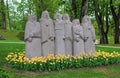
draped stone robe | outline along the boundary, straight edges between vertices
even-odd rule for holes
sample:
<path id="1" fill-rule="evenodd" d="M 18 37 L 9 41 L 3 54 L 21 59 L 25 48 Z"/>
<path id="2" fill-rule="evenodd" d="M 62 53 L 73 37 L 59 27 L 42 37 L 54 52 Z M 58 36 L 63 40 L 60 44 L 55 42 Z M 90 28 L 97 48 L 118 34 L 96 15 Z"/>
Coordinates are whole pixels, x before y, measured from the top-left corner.
<path id="1" fill-rule="evenodd" d="M 41 44 L 40 31 L 40 24 L 33 19 L 35 18 L 34 15 L 30 15 L 27 24 L 26 22 L 25 31 L 25 56 L 29 58 L 37 57 L 38 55 L 38 57 L 41 56 Z"/>
<path id="2" fill-rule="evenodd" d="M 76 20 L 73 20 L 73 54 L 76 56 L 78 56 L 82 53 L 80 52 L 84 52 L 84 40 L 83 29 L 81 25 L 80 24 L 78 19 L 74 19 Z"/>
<path id="3" fill-rule="evenodd" d="M 59 13 L 55 15 L 54 26 L 55 24 L 55 53 L 56 55 L 60 54 L 64 54 L 65 56 L 65 43 L 64 39 L 65 41 L 65 36 L 64 27 L 61 15 Z"/>
<path id="4" fill-rule="evenodd" d="M 94 28 L 89 17 L 90 16 L 84 16 L 82 20 L 82 23 L 84 32 L 85 42 L 84 41 L 85 47 L 85 52 L 89 53 L 93 53 L 91 54 L 95 53 L 95 33 Z"/>
<path id="5" fill-rule="evenodd" d="M 40 28 L 41 30 L 40 25 L 40 23 L 35 21 L 35 23 L 33 31 L 33 35 L 32 39 L 33 37 L 32 44 L 33 42 L 33 47 L 32 47 L 34 51 L 32 54 L 33 57 L 37 57 L 41 56 L 41 35 Z"/>
<path id="6" fill-rule="evenodd" d="M 43 56 L 47 56 L 49 54 L 54 54 L 54 39 L 55 35 L 54 30 L 53 20 L 52 19 L 51 20 L 47 11 L 44 11 L 42 14 L 42 16 L 40 20 L 41 29 L 42 37 L 42 54 Z M 46 19 L 46 17 L 47 17 L 47 18 Z"/>
<path id="7" fill-rule="evenodd" d="M 72 55 L 72 51 L 73 53 L 72 48 L 73 48 L 72 45 L 72 24 L 69 18 L 68 14 L 64 14 L 63 17 L 63 21 L 65 34 L 65 52 L 67 56 L 68 54 Z"/>

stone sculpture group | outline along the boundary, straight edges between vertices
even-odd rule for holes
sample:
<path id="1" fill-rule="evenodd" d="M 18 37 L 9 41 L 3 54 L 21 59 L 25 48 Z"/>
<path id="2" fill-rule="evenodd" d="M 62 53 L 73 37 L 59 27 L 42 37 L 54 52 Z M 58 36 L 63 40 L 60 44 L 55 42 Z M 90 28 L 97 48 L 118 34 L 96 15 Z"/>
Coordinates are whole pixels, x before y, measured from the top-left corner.
<path id="1" fill-rule="evenodd" d="M 49 15 L 48 11 L 43 11 L 40 19 L 38 23 L 35 15 L 29 15 L 28 20 L 26 24 L 25 31 L 25 45 L 26 43 L 25 53 L 26 57 L 30 58 L 42 56 L 47 56 L 48 54 L 52 54 L 56 55 L 61 54 L 67 55 L 69 54 L 74 56 L 78 56 L 82 53 L 84 52 L 87 53 L 95 53 L 95 43 L 94 45 L 95 39 L 95 33 L 94 28 L 89 17 L 87 15 L 83 17 L 82 22 L 80 25 L 79 19 L 75 19 L 71 22 L 69 17 L 68 14 L 64 14 L 56 13 L 54 17 L 54 20 L 51 19 Z"/>

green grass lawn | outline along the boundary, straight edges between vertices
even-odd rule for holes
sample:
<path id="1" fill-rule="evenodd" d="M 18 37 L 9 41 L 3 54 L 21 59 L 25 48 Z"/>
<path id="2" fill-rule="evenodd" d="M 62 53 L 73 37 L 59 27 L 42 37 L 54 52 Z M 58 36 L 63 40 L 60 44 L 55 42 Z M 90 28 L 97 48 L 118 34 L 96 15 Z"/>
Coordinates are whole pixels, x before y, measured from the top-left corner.
<path id="1" fill-rule="evenodd" d="M 25 36 L 21 34 L 23 34 L 23 31 L 17 30 L 6 30 L 8 31 L 4 30 L 0 30 L 0 34 L 2 34 L 4 36 L 6 40 L 0 40 L 0 42 L 20 42 L 23 41 L 19 39 L 21 39 L 21 37 Z"/>
<path id="2" fill-rule="evenodd" d="M 120 78 L 120 73 L 119 75 L 120 71 L 119 68 L 120 70 L 120 65 L 112 65 L 110 66 L 99 67 L 93 68 L 88 68 L 74 69 L 70 69 L 62 71 L 57 72 L 59 71 L 51 72 L 42 72 L 44 73 L 38 72 L 28 72 L 15 70 L 13 71 L 9 70 L 9 72 L 11 72 L 10 74 L 11 78 Z"/>
<path id="3" fill-rule="evenodd" d="M 116 51 L 114 52 L 119 52 L 120 54 L 120 48 L 113 48 L 103 47 L 99 47 L 97 44 L 96 47 L 97 52 L 98 51 L 101 50 L 99 51 L 111 52 Z"/>
<path id="4" fill-rule="evenodd" d="M 21 71 L 13 69 L 7 68 L 3 63 L 5 62 L 3 61 L 5 57 L 6 57 L 9 52 L 19 52 L 24 50 L 25 45 L 23 44 L 18 44 L 4 43 L 0 43 L 0 63 L 1 61 L 0 68 L 1 68 L 9 72 L 10 77 L 13 78 L 120 78 L 120 64 L 118 65 L 112 65 L 100 67 L 92 68 L 85 68 L 75 69 L 71 70 L 73 69 L 64 70 L 57 72 L 59 71 L 49 72 L 35 72 Z M 120 48 L 108 48 L 100 47 L 96 46 L 96 50 L 106 51 L 107 52 L 111 52 L 116 51 L 120 53 Z"/>
<path id="5" fill-rule="evenodd" d="M 98 45 L 109 46 L 120 47 L 120 44 L 100 44 Z"/>

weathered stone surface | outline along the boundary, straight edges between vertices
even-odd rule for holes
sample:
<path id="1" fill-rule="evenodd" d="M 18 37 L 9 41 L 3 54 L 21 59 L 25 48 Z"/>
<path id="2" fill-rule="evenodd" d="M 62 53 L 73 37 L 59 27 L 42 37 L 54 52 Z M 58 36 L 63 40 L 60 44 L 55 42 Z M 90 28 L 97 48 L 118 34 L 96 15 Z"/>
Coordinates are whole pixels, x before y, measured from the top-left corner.
<path id="1" fill-rule="evenodd" d="M 81 25 L 80 24 L 79 19 L 74 19 L 72 23 L 73 23 L 73 53 L 75 56 L 79 56 L 83 51 L 84 53 L 84 38 L 83 29 Z"/>
<path id="2" fill-rule="evenodd" d="M 39 56 L 41 56 L 41 40 L 40 35 L 41 37 L 40 32 L 40 25 L 36 20 L 36 19 L 35 15 L 30 15 L 26 24 L 25 31 L 25 37 L 26 51 L 25 50 L 26 54 L 26 57 L 31 58 Z"/>
<path id="3" fill-rule="evenodd" d="M 62 19 L 62 15 L 58 13 L 56 13 L 54 18 L 55 32 L 55 52 L 56 56 L 58 54 L 65 54 L 65 36 L 64 27 Z"/>
<path id="4" fill-rule="evenodd" d="M 85 52 L 88 52 L 95 53 L 95 43 L 94 45 L 95 41 L 95 38 L 96 40 L 95 35 L 95 31 L 90 19 L 89 16 L 85 15 L 87 16 L 84 16 L 82 20 L 82 24 L 84 32 L 84 36 L 85 40 L 84 45 L 85 43 Z"/>
<path id="5" fill-rule="evenodd" d="M 42 15 L 40 20 L 41 30 L 42 36 L 41 34 L 42 40 L 42 54 L 43 56 L 47 56 L 49 54 L 54 54 L 54 48 L 55 50 L 54 45 L 54 40 L 55 36 L 54 29 L 53 21 L 50 17 L 48 11 L 44 11 L 43 10 Z"/>
<path id="6" fill-rule="evenodd" d="M 62 54 L 67 55 L 69 54 L 77 56 L 81 55 L 83 52 L 90 53 L 94 54 L 95 52 L 95 35 L 95 31 L 90 19 L 87 15 L 83 17 L 81 26 L 79 20 L 80 19 L 74 19 L 72 23 L 71 22 L 69 17 L 68 14 L 63 14 L 63 17 L 60 13 L 56 13 L 54 17 L 54 22 L 50 17 L 48 11 L 43 11 L 40 19 L 38 23 L 36 20 L 36 16 L 34 15 L 30 15 L 28 20 L 26 24 L 25 33 L 26 51 L 26 57 L 30 58 L 34 57 L 43 56 L 47 56 L 49 54 L 56 54 L 54 55 Z"/>
<path id="7" fill-rule="evenodd" d="M 65 51 L 66 55 L 71 54 L 72 54 L 72 24 L 69 18 L 68 14 L 64 14 L 63 17 L 63 21 L 65 34 Z"/>

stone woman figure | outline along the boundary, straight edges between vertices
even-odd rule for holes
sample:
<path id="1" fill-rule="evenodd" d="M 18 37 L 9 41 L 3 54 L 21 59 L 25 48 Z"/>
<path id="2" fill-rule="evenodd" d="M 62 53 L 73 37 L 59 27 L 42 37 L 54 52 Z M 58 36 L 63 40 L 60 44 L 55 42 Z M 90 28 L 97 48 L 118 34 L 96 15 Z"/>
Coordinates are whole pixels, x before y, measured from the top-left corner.
<path id="1" fill-rule="evenodd" d="M 83 29 L 81 25 L 80 24 L 79 19 L 74 19 L 76 20 L 73 20 L 72 24 L 73 22 L 73 54 L 76 56 L 78 56 L 82 53 L 80 52 L 84 52 L 84 39 L 83 35 L 84 37 L 83 33 Z"/>
<path id="2" fill-rule="evenodd" d="M 54 54 L 54 40 L 55 36 L 54 29 L 53 21 L 50 17 L 48 11 L 43 11 L 42 14 L 40 21 L 41 29 L 42 36 L 41 34 L 42 38 L 42 54 L 43 56 L 47 56 L 49 54 Z"/>
<path id="3" fill-rule="evenodd" d="M 64 39 L 65 41 L 65 36 L 64 27 L 62 19 L 62 15 L 58 13 L 56 13 L 54 18 L 55 32 L 55 52 L 56 56 L 58 54 L 64 54 L 65 56 L 65 42 Z"/>
<path id="4" fill-rule="evenodd" d="M 71 54 L 72 56 L 72 24 L 69 18 L 68 14 L 64 14 L 63 17 L 63 21 L 65 34 L 65 49 L 66 55 Z"/>
<path id="5" fill-rule="evenodd" d="M 40 25 L 36 20 L 36 19 L 35 15 L 30 15 L 28 19 L 28 22 L 26 24 L 25 33 L 25 37 L 26 51 L 26 57 L 30 58 L 37 57 L 41 56 L 41 40 L 40 36 L 41 38 L 40 31 Z"/>
<path id="6" fill-rule="evenodd" d="M 89 53 L 87 52 L 91 53 L 95 53 L 95 44 L 94 43 L 96 38 L 95 37 L 95 33 L 94 28 L 89 17 L 89 15 L 88 17 L 87 15 L 83 17 L 82 22 L 84 32 L 85 42 L 84 41 L 85 47 L 85 52 L 86 52 Z"/>

